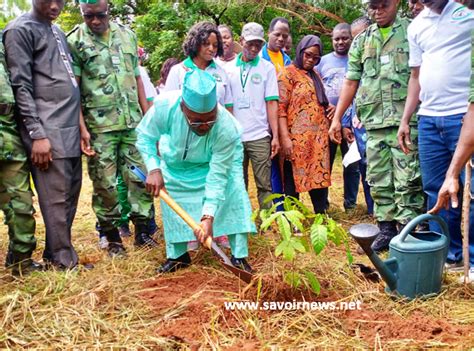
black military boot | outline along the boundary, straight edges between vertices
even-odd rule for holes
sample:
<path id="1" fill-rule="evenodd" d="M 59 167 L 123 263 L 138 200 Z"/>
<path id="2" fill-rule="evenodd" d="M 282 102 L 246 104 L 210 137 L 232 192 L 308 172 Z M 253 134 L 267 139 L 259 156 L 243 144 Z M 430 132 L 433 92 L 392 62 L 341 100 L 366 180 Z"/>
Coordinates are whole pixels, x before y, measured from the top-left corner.
<path id="1" fill-rule="evenodd" d="M 191 260 L 190 256 L 188 252 L 186 252 L 186 253 L 175 259 L 168 259 L 155 271 L 158 273 L 170 273 L 187 267 L 191 264 Z"/>
<path id="2" fill-rule="evenodd" d="M 398 234 L 396 223 L 396 221 L 379 221 L 378 224 L 380 230 L 380 234 L 376 238 L 370 247 L 377 253 L 382 252 L 388 250 L 390 241 L 394 237 Z"/>
<path id="3" fill-rule="evenodd" d="M 107 248 L 108 252 L 108 255 L 113 258 L 125 258 L 126 256 L 126 251 L 124 246 L 123 245 L 119 232 L 117 228 L 113 228 L 109 230 L 103 230 L 103 233 L 107 239 L 108 243 L 109 243 Z"/>
<path id="4" fill-rule="evenodd" d="M 36 271 L 41 271 L 45 269 L 40 263 L 36 262 L 31 259 L 31 253 L 23 253 L 13 252 L 9 250 L 6 257 L 5 267 L 11 269 L 12 275 L 17 276 L 21 276 L 29 274 Z"/>
<path id="5" fill-rule="evenodd" d="M 150 232 L 148 227 L 148 223 L 146 224 L 135 224 L 135 238 L 134 245 L 137 247 L 143 247 L 154 248 L 159 246 L 157 242 L 151 237 Z"/>

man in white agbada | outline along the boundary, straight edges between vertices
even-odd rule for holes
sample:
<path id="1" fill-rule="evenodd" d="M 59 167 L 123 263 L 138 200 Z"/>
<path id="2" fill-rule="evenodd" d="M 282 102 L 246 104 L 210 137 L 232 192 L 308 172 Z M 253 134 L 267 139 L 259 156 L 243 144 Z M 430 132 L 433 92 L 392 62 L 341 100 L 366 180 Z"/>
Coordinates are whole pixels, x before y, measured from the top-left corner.
<path id="1" fill-rule="evenodd" d="M 198 231 L 194 233 L 162 200 L 161 205 L 166 245 L 167 260 L 157 271 L 161 273 L 174 271 L 187 266 L 192 262 L 187 250 L 187 242 L 195 239 L 195 233 L 201 243 L 209 236 L 218 237 L 224 235 L 228 235 L 232 253 L 232 262 L 237 268 L 252 271 L 245 259 L 248 255 L 248 234 L 257 232 L 255 226 L 251 220 L 251 206 L 244 184 L 242 164 L 243 158 L 243 148 L 240 138 L 241 128 L 233 116 L 223 107 L 217 104 L 216 83 L 211 75 L 201 70 L 193 70 L 186 73 L 182 90 L 168 92 L 158 96 L 154 103 L 137 128 L 138 139 L 137 146 L 142 155 L 148 171 L 146 183 L 147 188 L 154 196 L 158 196 L 160 189 L 164 188 L 177 203 L 197 221 L 200 221 L 203 232 Z"/>

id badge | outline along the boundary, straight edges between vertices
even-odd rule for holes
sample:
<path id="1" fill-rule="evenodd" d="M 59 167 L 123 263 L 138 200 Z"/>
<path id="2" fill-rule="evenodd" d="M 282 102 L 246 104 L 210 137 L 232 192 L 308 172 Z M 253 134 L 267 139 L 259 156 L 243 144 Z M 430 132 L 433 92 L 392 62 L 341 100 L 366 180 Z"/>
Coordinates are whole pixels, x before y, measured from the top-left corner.
<path id="1" fill-rule="evenodd" d="M 241 110 L 242 109 L 249 109 L 250 107 L 250 98 L 245 96 L 244 97 L 238 98 L 237 101 L 237 108 Z"/>
<path id="2" fill-rule="evenodd" d="M 388 64 L 390 63 L 390 59 L 389 55 L 382 55 L 380 58 L 381 64 L 384 65 Z"/>
<path id="3" fill-rule="evenodd" d="M 111 57 L 112 61 L 112 64 L 115 66 L 120 66 L 120 58 L 117 56 L 113 56 Z"/>

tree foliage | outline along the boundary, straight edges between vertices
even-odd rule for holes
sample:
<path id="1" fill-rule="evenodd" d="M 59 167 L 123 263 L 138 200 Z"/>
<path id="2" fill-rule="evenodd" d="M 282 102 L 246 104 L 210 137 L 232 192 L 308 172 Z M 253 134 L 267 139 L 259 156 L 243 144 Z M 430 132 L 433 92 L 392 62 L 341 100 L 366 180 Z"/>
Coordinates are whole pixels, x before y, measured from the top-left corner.
<path id="1" fill-rule="evenodd" d="M 312 34 L 321 35 L 325 52 L 331 51 L 330 39 L 329 35 L 334 25 L 344 21 L 349 23 L 364 13 L 361 0 L 252 0 L 183 0 L 179 1 L 159 0 L 109 0 L 111 17 L 119 22 L 130 26 L 136 31 L 140 45 L 144 46 L 150 54 L 150 58 L 147 64 L 153 78 L 157 78 L 162 64 L 169 57 L 183 58 L 181 46 L 188 30 L 196 22 L 206 20 L 217 24 L 225 24 L 231 27 L 237 41 L 243 25 L 251 21 L 261 23 L 266 30 L 274 17 L 281 16 L 289 20 L 294 46 L 305 34 Z M 67 1 L 64 9 L 57 23 L 66 32 L 82 21 L 77 0 Z M 0 29 L 19 12 L 28 11 L 30 0 L 4 0 L 11 12 L 0 15 Z M 10 10 L 16 9 L 15 14 Z"/>

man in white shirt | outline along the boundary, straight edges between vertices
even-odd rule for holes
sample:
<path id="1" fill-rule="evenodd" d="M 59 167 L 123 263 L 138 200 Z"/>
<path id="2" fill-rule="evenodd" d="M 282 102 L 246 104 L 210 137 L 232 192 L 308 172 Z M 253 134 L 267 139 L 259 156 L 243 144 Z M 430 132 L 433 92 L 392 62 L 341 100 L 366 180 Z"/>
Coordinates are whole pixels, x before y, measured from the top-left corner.
<path id="1" fill-rule="evenodd" d="M 418 112 L 419 120 L 419 154 L 424 192 L 428 198 L 428 210 L 436 204 L 437 196 L 446 174 L 458 141 L 464 115 L 467 111 L 471 71 L 471 32 L 474 28 L 474 12 L 462 5 L 451 0 L 422 0 L 425 8 L 413 21 L 408 28 L 408 37 L 410 48 L 410 59 L 411 75 L 403 118 L 399 129 L 398 136 L 400 146 L 405 153 L 409 153 L 411 143 L 409 121 L 421 100 Z M 452 207 L 439 213 L 447 222 L 451 238 L 448 256 L 448 264 L 459 265 L 462 259 L 461 210 Z M 470 247 L 471 265 L 474 265 L 474 205 L 471 200 L 470 229 Z M 437 224 L 430 223 L 431 230 L 441 231 Z M 464 183 L 464 173 L 459 179 Z"/>
<path id="2" fill-rule="evenodd" d="M 263 28 L 260 24 L 252 22 L 247 24 L 243 27 L 241 37 L 242 53 L 238 55 L 235 66 L 228 68 L 229 80 L 233 97 L 233 113 L 243 128 L 242 140 L 244 145 L 244 176 L 248 186 L 248 165 L 251 160 L 258 194 L 259 208 L 265 208 L 271 206 L 271 202 L 264 204 L 264 200 L 272 193 L 270 180 L 271 168 L 271 159 L 279 152 L 278 125 L 278 105 L 279 93 L 275 69 L 272 64 L 264 60 L 258 55 L 265 42 Z"/>

